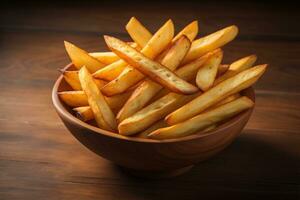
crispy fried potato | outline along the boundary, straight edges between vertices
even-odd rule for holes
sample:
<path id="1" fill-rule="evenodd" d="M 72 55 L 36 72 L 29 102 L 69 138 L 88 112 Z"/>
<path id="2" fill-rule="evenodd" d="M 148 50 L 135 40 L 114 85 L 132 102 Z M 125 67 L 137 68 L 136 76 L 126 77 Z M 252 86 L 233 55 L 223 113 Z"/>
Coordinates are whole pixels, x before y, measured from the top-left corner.
<path id="1" fill-rule="evenodd" d="M 218 69 L 217 76 L 218 77 L 222 75 L 228 70 L 230 65 L 228 64 L 220 64 Z"/>
<path id="2" fill-rule="evenodd" d="M 87 106 L 89 105 L 85 93 L 82 91 L 62 91 L 64 92 L 59 92 L 58 95 L 62 100 L 64 102 L 69 106 L 74 108 L 75 107 Z M 118 112 L 130 96 L 132 92 L 133 91 L 129 91 L 124 93 L 110 97 L 105 97 L 105 99 L 107 102 L 109 106 L 114 112 Z"/>
<path id="3" fill-rule="evenodd" d="M 225 72 L 222 76 L 218 77 L 214 83 L 214 85 L 215 85 L 237 74 L 242 71 L 247 69 L 253 66 L 257 59 L 256 55 L 251 55 L 240 59 L 236 61 L 231 64 L 230 64 L 229 68 L 226 73 Z"/>
<path id="4" fill-rule="evenodd" d="M 120 111 L 117 116 L 118 123 L 119 122 L 120 122 L 132 115 L 138 111 L 146 105 L 158 91 L 162 89 L 162 87 L 158 84 L 149 79 L 146 79 L 133 93 L 124 106 Z M 182 36 L 175 42 L 173 44 L 164 58 L 162 59 L 161 64 L 173 71 L 180 63 L 188 51 L 190 46 L 190 42 L 188 38 L 186 36 Z"/>
<path id="5" fill-rule="evenodd" d="M 95 58 L 101 62 L 107 65 L 117 61 L 121 59 L 118 56 L 112 52 L 91 52 L 93 53 L 89 53 L 89 55 Z"/>
<path id="6" fill-rule="evenodd" d="M 174 35 L 174 25 L 172 21 L 168 20 L 153 36 L 147 43 L 143 48 L 141 51 L 144 55 L 151 59 L 153 59 L 163 51 L 168 45 L 171 41 Z M 109 85 L 113 85 L 117 83 L 115 82 L 121 82 L 120 86 L 121 85 L 125 84 L 122 82 L 117 80 L 117 78 L 126 67 L 127 65 L 126 61 L 121 60 L 116 62 L 118 63 L 113 63 L 100 70 L 93 74 L 94 77 L 110 81 L 115 80 Z M 137 71 L 135 69 L 135 72 L 134 72 L 136 76 L 134 84 L 129 85 L 124 89 L 120 92 L 115 92 L 114 94 L 120 93 L 124 92 L 127 88 L 132 86 L 136 83 L 142 79 L 143 75 Z M 127 67 L 132 69 L 130 66 Z M 129 71 L 131 70 L 127 70 L 127 72 Z"/>
<path id="7" fill-rule="evenodd" d="M 106 65 L 95 58 L 91 56 L 85 51 L 81 49 L 73 44 L 69 43 L 71 42 L 64 41 L 65 47 L 68 54 L 74 65 L 77 69 L 79 69 L 83 66 L 87 66 L 85 67 L 92 73 L 104 67 Z"/>
<path id="8" fill-rule="evenodd" d="M 168 139 L 182 137 L 190 135 L 214 124 L 228 119 L 241 112 L 252 107 L 254 104 L 252 100 L 247 97 L 242 97 L 240 98 L 228 103 L 209 111 L 198 115 L 190 119 L 175 125 L 168 127 L 159 129 L 149 134 L 148 137 L 154 139 Z"/>
<path id="9" fill-rule="evenodd" d="M 61 92 L 58 92 L 58 95 L 62 101 L 66 104 L 71 107 L 76 107 L 87 106 L 88 104 L 87 98 L 85 93 L 82 91 L 65 91 Z"/>
<path id="10" fill-rule="evenodd" d="M 211 125 L 204 129 L 203 130 L 202 132 L 204 133 L 214 130 L 217 126 L 217 124 L 212 124 L 214 125 Z M 147 136 L 147 138 L 148 138 L 148 137 Z"/>
<path id="11" fill-rule="evenodd" d="M 183 64 L 191 61 L 208 52 L 221 47 L 223 46 L 234 39 L 238 33 L 238 29 L 237 27 L 233 25 L 225 28 L 206 36 L 193 41 L 191 48 L 189 52 L 186 56 L 183 62 Z"/>
<path id="12" fill-rule="evenodd" d="M 197 73 L 196 78 L 196 83 L 198 86 L 202 91 L 206 91 L 211 87 L 212 87 L 216 77 L 218 69 L 223 57 L 223 53 L 224 52 L 220 51 L 219 52 L 210 57 L 206 62 L 203 67 L 200 68 Z"/>
<path id="13" fill-rule="evenodd" d="M 137 51 L 120 40 L 113 37 L 108 36 L 104 36 L 107 44 L 111 50 L 128 63 L 138 69 L 140 72 L 133 70 L 134 72 L 143 73 L 153 80 L 175 92 L 185 94 L 192 94 L 198 91 L 197 87 L 196 87 L 180 78 L 166 67 L 148 58 L 141 53 Z M 109 96 L 111 95 L 111 87 L 106 87 L 111 83 L 109 83 L 101 89 L 102 91 Z M 108 91 L 107 88 L 110 88 Z"/>
<path id="14" fill-rule="evenodd" d="M 166 127 L 169 125 L 163 120 L 161 120 L 157 122 L 152 125 L 148 128 L 142 132 L 136 135 L 135 136 L 135 137 L 142 138 L 148 138 L 148 134 L 149 134 L 154 131 L 160 128 Z"/>
<path id="15" fill-rule="evenodd" d="M 117 123 L 114 114 L 107 103 L 104 97 L 95 83 L 92 76 L 88 71 L 86 67 L 84 65 L 79 71 L 79 79 L 83 90 L 87 97 L 88 102 L 93 112 L 96 121 L 98 126 L 107 130 L 116 130 L 117 128 Z"/>
<path id="16" fill-rule="evenodd" d="M 177 41 L 180 37 L 185 36 L 192 42 L 194 40 L 198 33 L 198 21 L 193 21 L 185 27 L 173 38 L 172 43 L 169 44 L 170 48 L 171 47 L 173 43 Z M 169 48 L 167 47 L 157 58 L 156 60 L 161 63 L 161 59 L 165 57 L 165 56 L 168 52 Z"/>
<path id="17" fill-rule="evenodd" d="M 212 109 L 220 106 L 230 102 L 237 99 L 238 98 L 242 96 L 238 93 L 235 94 L 231 95 L 225 98 L 219 102 L 214 105 L 210 108 L 208 109 Z"/>
<path id="18" fill-rule="evenodd" d="M 196 20 L 192 22 L 185 27 L 174 37 L 172 41 L 174 42 L 180 38 L 180 37 L 184 35 L 191 41 L 193 41 L 197 35 L 198 33 L 198 21 Z"/>
<path id="19" fill-rule="evenodd" d="M 92 110 L 91 110 L 90 106 L 82 106 L 84 107 L 79 107 L 73 108 L 73 110 L 75 113 L 76 117 L 85 122 L 90 120 L 94 119 L 94 115 Z"/>
<path id="20" fill-rule="evenodd" d="M 174 93 L 169 93 L 169 94 L 154 102 L 136 113 L 130 117 L 124 120 L 119 124 L 118 129 L 120 134 L 125 135 L 132 135 L 144 130 L 151 125 L 157 121 L 161 119 L 169 113 L 183 105 L 187 102 L 194 98 L 197 94 L 191 95 L 181 95 Z"/>
<path id="21" fill-rule="evenodd" d="M 168 124 L 173 125 L 181 122 L 193 117 L 218 102 L 227 97 L 231 95 L 249 87 L 257 81 L 259 77 L 263 74 L 266 69 L 267 65 L 258 65 L 258 66 L 251 68 L 241 72 L 234 76 L 220 83 L 201 95 L 190 102 L 167 116 L 166 119 Z"/>
<path id="22" fill-rule="evenodd" d="M 144 47 L 152 37 L 152 35 L 149 30 L 148 30 L 134 17 L 132 17 L 129 21 L 126 26 L 126 29 L 131 38 L 136 42 L 139 46 Z"/>
<path id="23" fill-rule="evenodd" d="M 78 71 L 73 71 L 61 70 L 60 72 L 63 74 L 64 78 L 68 84 L 72 87 L 73 90 L 82 90 L 78 75 Z M 100 90 L 105 84 L 107 84 L 107 82 L 102 80 L 96 79 L 94 79 L 94 81 Z"/>

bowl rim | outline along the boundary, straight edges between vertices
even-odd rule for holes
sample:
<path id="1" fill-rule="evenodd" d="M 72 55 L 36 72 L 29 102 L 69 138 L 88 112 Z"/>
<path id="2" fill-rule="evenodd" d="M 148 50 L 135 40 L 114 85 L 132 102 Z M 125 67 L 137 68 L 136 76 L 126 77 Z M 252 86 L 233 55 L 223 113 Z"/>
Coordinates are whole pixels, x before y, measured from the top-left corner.
<path id="1" fill-rule="evenodd" d="M 254 106 L 251 108 L 244 111 L 240 113 L 236 116 L 214 129 L 201 134 L 196 133 L 194 134 L 178 138 L 158 140 L 151 139 L 126 136 L 99 128 L 82 121 L 70 113 L 64 106 L 57 94 L 58 93 L 58 89 L 63 79 L 63 75 L 61 74 L 56 81 L 52 89 L 52 102 L 58 114 L 66 118 L 70 122 L 79 126 L 90 130 L 95 133 L 100 134 L 122 140 L 125 140 L 133 142 L 150 143 L 171 143 L 187 141 L 205 137 L 213 135 L 218 133 L 238 123 L 245 117 L 252 112 L 255 105 L 255 95 L 253 87 L 250 87 L 244 90 L 249 90 L 253 95 Z M 72 66 L 73 66 L 71 62 L 62 69 L 66 70 Z"/>

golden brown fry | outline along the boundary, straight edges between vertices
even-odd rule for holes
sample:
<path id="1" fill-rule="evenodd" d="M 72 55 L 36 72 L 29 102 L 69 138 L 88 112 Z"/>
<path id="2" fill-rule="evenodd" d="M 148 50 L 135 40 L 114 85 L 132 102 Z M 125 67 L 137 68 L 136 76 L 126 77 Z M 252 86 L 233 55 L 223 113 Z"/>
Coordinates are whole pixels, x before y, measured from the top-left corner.
<path id="1" fill-rule="evenodd" d="M 162 87 L 158 84 L 149 79 L 146 79 L 133 93 L 124 106 L 120 111 L 117 116 L 117 120 L 120 122 L 132 115 L 144 107 L 152 98 L 158 91 L 162 89 Z M 174 43 L 167 53 L 163 59 L 162 58 L 161 64 L 173 71 L 180 63 L 186 54 L 189 49 L 190 46 L 190 42 L 188 38 L 184 36 L 182 36 L 175 42 Z"/>
<path id="2" fill-rule="evenodd" d="M 169 113 L 183 105 L 195 97 L 198 94 L 190 95 L 181 95 L 174 93 L 169 93 L 169 94 L 154 102 L 136 113 L 132 116 L 124 120 L 120 123 L 118 127 L 119 131 L 120 134 L 125 135 L 132 135 L 144 130 L 152 124 L 161 119 Z"/>
<path id="3" fill-rule="evenodd" d="M 84 122 L 94 119 L 94 115 L 92 110 L 91 110 L 90 106 L 82 106 L 84 107 L 79 107 L 73 108 L 73 110 L 75 113 L 76 117 L 83 121 L 86 121 Z"/>
<path id="4" fill-rule="evenodd" d="M 187 136 L 193 134 L 198 131 L 202 130 L 216 123 L 226 120 L 247 109 L 251 108 L 254 104 L 252 100 L 247 97 L 242 97 L 240 98 L 209 111 L 198 115 L 190 119 L 175 125 L 168 127 L 159 129 L 149 134 L 148 137 L 154 139 L 166 139 L 177 138 Z"/>
<path id="5" fill-rule="evenodd" d="M 65 91 L 61 92 L 58 92 L 58 95 L 62 101 L 66 104 L 71 107 L 76 107 L 87 106 L 88 104 L 87 98 L 84 92 L 82 91 Z"/>
<path id="6" fill-rule="evenodd" d="M 93 112 L 96 121 L 98 126 L 107 130 L 115 130 L 117 129 L 117 125 L 116 120 L 114 114 L 107 103 L 104 97 L 95 83 L 92 76 L 88 71 L 86 67 L 84 65 L 79 71 L 79 79 L 83 90 L 87 97 L 88 102 Z"/>
<path id="7" fill-rule="evenodd" d="M 174 35 L 174 26 L 172 21 L 168 20 L 153 36 L 147 43 L 140 52 L 144 54 L 144 55 L 151 59 L 153 59 L 163 51 L 168 45 L 171 41 Z M 100 70 L 93 74 L 94 77 L 107 80 L 111 80 L 115 79 L 111 84 L 114 85 L 115 82 L 122 82 L 117 80 L 116 81 L 117 78 L 125 68 L 126 68 L 127 64 L 125 61 L 121 60 L 116 62 L 118 63 L 113 63 Z M 143 75 L 135 70 L 136 79 L 137 79 L 134 83 L 134 84 L 128 85 L 124 90 L 123 88 L 121 92 L 115 92 L 114 94 L 120 93 L 124 92 L 127 88 L 132 86 L 139 81 Z M 132 69 L 132 67 L 128 66 L 128 68 Z M 128 73 L 131 70 L 127 70 Z M 123 86 L 123 83 L 119 84 Z M 119 88 L 121 88 L 120 85 Z"/>
<path id="8" fill-rule="evenodd" d="M 260 65 L 241 72 L 238 74 L 220 83 L 201 95 L 190 102 L 167 116 L 166 119 L 168 124 L 173 125 L 179 123 L 195 116 L 216 103 L 229 96 L 240 91 L 249 87 L 257 81 L 259 77 L 263 74 L 266 69 L 267 65 Z"/>
<path id="9" fill-rule="evenodd" d="M 221 47 L 223 46 L 234 39 L 238 33 L 238 29 L 237 27 L 233 25 L 225 28 L 206 36 L 201 38 L 194 41 L 193 42 L 191 48 L 189 52 L 186 56 L 183 62 L 183 63 L 187 63 L 191 61 L 208 52 Z"/>
<path id="10" fill-rule="evenodd" d="M 220 51 L 219 52 L 210 57 L 206 62 L 203 67 L 200 68 L 197 73 L 196 79 L 196 83 L 198 86 L 202 91 L 206 91 L 211 87 L 212 87 L 216 77 L 218 69 L 223 57 L 223 53 L 224 52 Z"/>
<path id="11" fill-rule="evenodd" d="M 117 61 L 121 59 L 118 56 L 112 52 L 92 52 L 94 53 L 89 53 L 89 55 L 90 55 L 98 60 L 103 63 L 107 65 Z"/>
<path id="12" fill-rule="evenodd" d="M 208 108 L 208 110 L 211 109 L 215 108 L 230 102 L 237 99 L 238 98 L 242 96 L 238 93 L 235 94 L 231 95 L 225 98 L 214 105 L 212 107 Z"/>
<path id="13" fill-rule="evenodd" d="M 64 78 L 68 84 L 73 88 L 71 89 L 78 90 L 82 90 L 78 75 L 78 71 L 71 71 L 61 70 L 62 75 L 63 73 Z M 107 82 L 99 79 L 98 79 L 94 79 L 94 81 L 97 85 L 100 90 Z"/>
<path id="14" fill-rule="evenodd" d="M 76 107 L 87 106 L 89 105 L 85 93 L 82 91 L 62 91 L 64 92 L 59 92 L 58 95 L 62 100 L 64 102 L 69 106 L 72 107 Z M 133 92 L 129 91 L 124 93 L 110 97 L 105 97 L 105 99 L 107 102 L 109 106 L 114 112 L 118 112 L 127 100 L 131 94 Z"/>
<path id="15" fill-rule="evenodd" d="M 218 69 L 217 76 L 218 77 L 222 75 L 228 70 L 230 65 L 228 64 L 220 64 Z"/>
<path id="16" fill-rule="evenodd" d="M 219 77 L 218 77 L 214 83 L 214 85 L 215 85 L 237 74 L 242 71 L 247 69 L 253 66 L 257 59 L 256 55 L 251 55 L 240 59 L 236 61 L 231 64 L 230 64 L 229 68 L 226 73 Z"/>
<path id="17" fill-rule="evenodd" d="M 193 41 L 197 35 L 198 33 L 198 20 L 197 22 L 196 20 L 192 22 L 185 27 L 174 37 L 172 41 L 174 42 L 180 38 L 180 37 L 184 35 L 191 41 Z"/>
<path id="18" fill-rule="evenodd" d="M 135 137 L 142 138 L 148 138 L 148 134 L 149 134 L 154 131 L 160 128 L 162 128 L 168 126 L 168 124 L 163 120 L 161 120 L 157 122 L 152 125 L 148 128 L 142 132 L 136 135 L 135 136 Z"/>
<path id="19" fill-rule="evenodd" d="M 122 41 L 116 38 L 108 36 L 105 36 L 105 40 L 110 49 L 114 52 L 120 57 L 132 66 L 136 67 L 140 72 L 134 70 L 130 73 L 136 72 L 140 73 L 141 72 L 143 73 L 153 80 L 175 92 L 185 94 L 192 94 L 198 91 L 197 87 L 196 87 L 180 78 L 175 74 L 167 68 L 160 64 L 148 58 L 141 53 L 132 48 Z M 110 83 L 103 87 L 102 91 L 110 97 L 112 90 Z"/>
<path id="20" fill-rule="evenodd" d="M 152 37 L 152 35 L 149 30 L 148 30 L 134 17 L 132 17 L 129 21 L 126 26 L 126 29 L 131 38 L 136 42 L 139 46 L 144 47 Z"/>
<path id="21" fill-rule="evenodd" d="M 77 69 L 79 69 L 83 66 L 87 66 L 85 67 L 92 73 L 104 67 L 105 65 L 105 64 L 100 62 L 100 61 L 95 58 L 91 56 L 85 51 L 81 49 L 73 44 L 69 43 L 71 42 L 64 41 L 65 47 L 68 54 L 74 65 Z"/>

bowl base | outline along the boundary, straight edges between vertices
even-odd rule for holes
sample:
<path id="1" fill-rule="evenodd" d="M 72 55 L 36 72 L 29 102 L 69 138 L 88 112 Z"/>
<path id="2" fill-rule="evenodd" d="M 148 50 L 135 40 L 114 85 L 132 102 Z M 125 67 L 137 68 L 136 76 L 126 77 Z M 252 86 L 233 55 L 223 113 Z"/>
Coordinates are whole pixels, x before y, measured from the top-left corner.
<path id="1" fill-rule="evenodd" d="M 150 179 L 156 179 L 169 178 L 181 175 L 187 172 L 193 168 L 194 166 L 195 165 L 192 165 L 181 168 L 164 171 L 156 171 L 138 170 L 132 169 L 121 166 L 120 167 L 122 170 L 129 174 L 134 176 L 139 177 Z"/>

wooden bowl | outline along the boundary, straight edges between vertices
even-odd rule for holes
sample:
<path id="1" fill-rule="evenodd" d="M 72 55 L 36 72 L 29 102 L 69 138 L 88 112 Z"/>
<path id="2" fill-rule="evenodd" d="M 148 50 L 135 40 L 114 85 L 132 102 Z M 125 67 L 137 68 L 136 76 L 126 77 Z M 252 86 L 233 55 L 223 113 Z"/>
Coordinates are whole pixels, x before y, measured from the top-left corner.
<path id="1" fill-rule="evenodd" d="M 60 76 L 53 87 L 52 94 L 52 99 L 55 109 L 65 125 L 68 129 L 82 144 L 95 153 L 113 162 L 122 167 L 132 174 L 151 178 L 168 177 L 178 175 L 187 171 L 194 165 L 213 156 L 221 151 L 227 146 L 239 135 L 249 119 L 253 109 L 246 110 L 210 132 L 196 134 L 177 139 L 157 140 L 128 137 L 98 128 L 81 121 L 71 114 L 70 108 L 62 103 L 56 92 L 70 90 L 68 84 L 64 81 L 63 76 Z M 249 88 L 241 92 L 246 96 L 255 101 L 254 89 Z M 65 69 L 71 69 L 73 65 L 68 65 Z"/>

